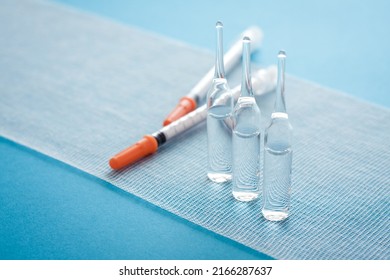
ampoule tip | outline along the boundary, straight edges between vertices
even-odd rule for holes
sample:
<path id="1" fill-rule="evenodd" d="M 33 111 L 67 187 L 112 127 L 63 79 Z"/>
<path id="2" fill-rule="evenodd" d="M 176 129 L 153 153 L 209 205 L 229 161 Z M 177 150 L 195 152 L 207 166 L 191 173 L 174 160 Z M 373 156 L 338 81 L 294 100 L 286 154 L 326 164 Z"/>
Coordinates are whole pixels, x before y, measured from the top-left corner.
<path id="1" fill-rule="evenodd" d="M 278 58 L 286 58 L 286 52 L 284 50 L 280 50 L 278 54 Z"/>
<path id="2" fill-rule="evenodd" d="M 221 21 L 217 21 L 216 26 L 216 28 L 223 28 L 223 23 Z"/>
<path id="3" fill-rule="evenodd" d="M 243 40 L 243 43 L 250 43 L 251 41 L 251 40 L 248 36 L 244 36 L 242 40 Z"/>

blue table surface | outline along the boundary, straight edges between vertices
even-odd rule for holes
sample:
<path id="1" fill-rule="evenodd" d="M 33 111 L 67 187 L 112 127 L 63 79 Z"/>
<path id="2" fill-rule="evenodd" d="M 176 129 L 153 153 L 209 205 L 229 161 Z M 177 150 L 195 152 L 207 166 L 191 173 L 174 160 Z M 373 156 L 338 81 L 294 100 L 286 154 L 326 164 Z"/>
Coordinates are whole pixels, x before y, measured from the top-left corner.
<path id="1" fill-rule="evenodd" d="M 270 257 L 207 230 L 148 203 L 105 182 L 49 157 L 0 137 L 0 259 L 269 259 Z M 265 35 L 262 51 L 254 58 L 256 62 L 267 65 L 275 62 L 277 50 L 284 48 L 288 55 L 287 73 L 347 92 L 354 96 L 385 107 L 390 107 L 388 70 L 389 60 L 387 53 L 390 46 L 389 32 L 390 22 L 388 15 L 390 2 L 386 1 L 179 1 L 145 1 L 57 0 L 61 5 L 65 5 L 179 40 L 212 51 L 214 47 L 214 25 L 217 20 L 223 21 L 225 28 L 225 42 L 232 42 L 242 30 L 255 23 L 263 28 Z"/>

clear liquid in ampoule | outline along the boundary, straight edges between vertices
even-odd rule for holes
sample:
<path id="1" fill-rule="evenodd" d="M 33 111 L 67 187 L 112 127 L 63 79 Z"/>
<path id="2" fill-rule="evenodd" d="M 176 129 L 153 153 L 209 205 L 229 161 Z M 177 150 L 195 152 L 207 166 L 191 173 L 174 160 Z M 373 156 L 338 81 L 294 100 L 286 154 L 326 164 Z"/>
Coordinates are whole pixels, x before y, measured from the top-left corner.
<path id="1" fill-rule="evenodd" d="M 230 123 L 231 113 L 231 104 L 227 105 L 217 105 L 213 106 L 208 109 L 207 121 L 208 141 L 208 149 L 209 161 L 208 172 L 207 174 L 209 179 L 215 182 L 220 183 L 231 180 L 232 177 L 231 172 L 231 150 L 232 144 Z"/>
<path id="2" fill-rule="evenodd" d="M 274 221 L 280 221 L 286 219 L 289 214 L 291 190 L 292 155 L 291 143 L 290 145 L 292 128 L 287 119 L 273 119 L 270 127 L 267 129 L 265 139 L 264 166 L 263 208 L 262 213 L 267 220 Z"/>
<path id="3" fill-rule="evenodd" d="M 267 161 L 267 166 L 264 171 L 264 182 L 267 186 L 263 194 L 265 198 L 263 201 L 263 208 L 262 212 L 265 218 L 272 221 L 280 221 L 285 219 L 288 217 L 290 201 L 291 167 L 292 152 L 291 149 L 282 152 L 276 151 L 266 148 L 265 151 L 265 161 Z"/>
<path id="4" fill-rule="evenodd" d="M 252 155 L 260 155 L 260 132 L 255 131 L 247 134 L 235 133 L 233 135 L 233 145 L 236 146 L 241 145 L 247 148 L 242 151 L 235 149 L 233 152 L 235 160 L 235 165 L 238 166 L 234 169 L 233 186 L 232 194 L 238 201 L 251 201 L 258 198 L 260 189 L 259 186 L 260 168 L 259 170 L 260 161 L 259 156 L 255 157 Z M 253 128 L 249 128 L 249 130 L 253 130 Z"/>
<path id="5" fill-rule="evenodd" d="M 240 98 L 233 113 L 236 117 L 235 124 L 233 131 L 233 186 L 232 193 L 235 198 L 240 201 L 251 201 L 258 198 L 260 191 L 260 147 L 261 141 L 260 116 L 260 112 L 253 97 L 249 97 L 245 98 Z"/>

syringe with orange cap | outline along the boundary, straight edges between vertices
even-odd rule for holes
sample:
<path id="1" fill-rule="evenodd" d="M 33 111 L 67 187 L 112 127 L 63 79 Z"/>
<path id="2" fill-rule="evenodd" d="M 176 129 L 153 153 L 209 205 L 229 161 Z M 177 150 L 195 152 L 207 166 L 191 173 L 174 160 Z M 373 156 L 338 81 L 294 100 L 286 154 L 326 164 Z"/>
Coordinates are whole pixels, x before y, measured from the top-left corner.
<path id="1" fill-rule="evenodd" d="M 169 124 L 196 109 L 198 105 L 205 97 L 214 77 L 215 68 L 213 66 L 207 73 L 192 89 L 187 95 L 181 98 L 179 102 L 175 108 L 166 118 L 163 123 L 164 127 Z M 262 42 L 263 37 L 263 33 L 259 27 L 253 26 L 244 31 L 240 36 L 238 41 L 234 43 L 224 56 L 224 63 L 225 72 L 228 73 L 233 69 L 235 65 L 239 63 L 242 53 L 242 44 L 241 39 L 245 36 L 251 38 L 252 44 L 252 52 L 259 48 Z"/>
<path id="2" fill-rule="evenodd" d="M 120 169 L 137 161 L 157 151 L 159 147 L 173 138 L 205 120 L 207 116 L 207 106 L 204 105 L 184 116 L 159 130 L 153 134 L 144 136 L 141 140 L 111 158 L 108 164 L 114 169 Z M 275 89 L 277 73 L 276 66 L 271 66 L 267 68 L 259 70 L 252 76 L 252 85 L 255 95 L 262 95 Z M 241 86 L 237 86 L 231 90 L 236 101 L 240 94 Z"/>

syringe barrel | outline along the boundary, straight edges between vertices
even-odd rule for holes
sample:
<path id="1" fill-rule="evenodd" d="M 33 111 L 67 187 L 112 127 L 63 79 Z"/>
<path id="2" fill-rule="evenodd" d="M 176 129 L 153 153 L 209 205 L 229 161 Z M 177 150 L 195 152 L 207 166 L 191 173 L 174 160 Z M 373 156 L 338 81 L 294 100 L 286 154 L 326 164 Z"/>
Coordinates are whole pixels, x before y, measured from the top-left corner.
<path id="1" fill-rule="evenodd" d="M 191 112 L 177 120 L 166 126 L 162 128 L 159 132 L 159 133 L 163 133 L 165 136 L 165 140 L 167 141 L 177 135 L 200 123 L 201 122 L 206 118 L 207 114 L 207 108 L 205 104 L 194 111 Z"/>

